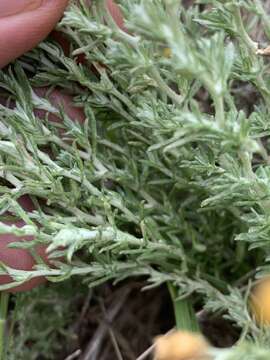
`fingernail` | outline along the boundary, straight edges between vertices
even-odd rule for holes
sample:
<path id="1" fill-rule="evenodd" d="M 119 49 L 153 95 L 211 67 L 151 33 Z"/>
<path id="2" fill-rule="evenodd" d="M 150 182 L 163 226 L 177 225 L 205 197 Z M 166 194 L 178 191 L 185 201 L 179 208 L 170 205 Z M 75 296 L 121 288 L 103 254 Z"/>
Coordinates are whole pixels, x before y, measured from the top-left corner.
<path id="1" fill-rule="evenodd" d="M 40 6 L 43 0 L 0 0 L 0 18 L 18 14 L 21 13 L 29 11 L 34 10 Z"/>

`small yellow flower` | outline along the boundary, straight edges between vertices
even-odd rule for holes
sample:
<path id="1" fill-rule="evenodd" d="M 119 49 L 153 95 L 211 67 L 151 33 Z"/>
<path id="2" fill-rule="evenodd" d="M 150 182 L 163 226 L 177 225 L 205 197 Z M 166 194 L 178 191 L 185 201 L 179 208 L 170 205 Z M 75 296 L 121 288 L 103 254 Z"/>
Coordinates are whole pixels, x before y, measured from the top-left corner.
<path id="1" fill-rule="evenodd" d="M 167 47 L 163 49 L 163 56 L 167 58 L 171 58 L 172 56 L 172 52 L 170 48 Z"/>
<path id="2" fill-rule="evenodd" d="M 270 325 L 270 277 L 266 277 L 256 285 L 252 292 L 250 299 L 250 306 L 253 314 L 256 321 L 259 325 Z"/>
<path id="3" fill-rule="evenodd" d="M 211 360 L 207 353 L 209 349 L 209 345 L 205 339 L 201 335 L 192 333 L 187 331 L 176 331 L 164 336 L 158 336 L 155 341 L 155 355 L 154 360 Z"/>

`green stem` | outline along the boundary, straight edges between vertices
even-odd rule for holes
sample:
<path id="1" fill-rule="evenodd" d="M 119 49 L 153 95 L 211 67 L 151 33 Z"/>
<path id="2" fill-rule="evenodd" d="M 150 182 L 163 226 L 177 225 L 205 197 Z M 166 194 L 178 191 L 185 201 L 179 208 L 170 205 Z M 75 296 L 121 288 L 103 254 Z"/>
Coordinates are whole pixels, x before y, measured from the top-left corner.
<path id="1" fill-rule="evenodd" d="M 175 318 L 176 324 L 176 328 L 179 330 L 185 330 L 193 332 L 200 332 L 199 325 L 193 308 L 188 299 L 178 299 L 177 293 L 175 288 L 174 287 L 171 283 L 168 283 L 168 287 L 171 297 L 174 309 Z"/>
<path id="2" fill-rule="evenodd" d="M 214 102 L 215 110 L 216 114 L 215 115 L 218 123 L 221 128 L 224 128 L 225 124 L 225 120 L 224 105 L 224 100 L 222 95 L 214 95 L 212 91 L 212 97 Z"/>
<path id="3" fill-rule="evenodd" d="M 243 22 L 241 12 L 239 6 L 234 6 L 234 15 L 236 24 L 238 31 L 238 35 L 243 41 L 250 50 L 253 55 L 254 56 L 255 56 L 257 48 L 257 46 L 256 42 L 251 39 L 246 30 Z"/>
<path id="4" fill-rule="evenodd" d="M 4 292 L 1 293 L 0 308 L 0 360 L 4 360 L 6 352 L 5 351 L 6 341 L 5 336 L 6 320 L 8 311 L 9 295 L 8 293 Z"/>
<path id="5" fill-rule="evenodd" d="M 179 95 L 169 87 L 160 75 L 159 71 L 153 66 L 151 70 L 150 69 L 150 73 L 152 77 L 156 82 L 158 85 L 160 90 L 165 92 L 168 97 L 177 105 L 182 105 L 183 101 L 183 99 L 181 95 Z"/>
<path id="6" fill-rule="evenodd" d="M 250 58 L 252 59 L 253 65 L 258 61 L 256 53 L 258 45 L 256 42 L 251 39 L 245 28 L 245 26 L 243 22 L 240 9 L 238 6 L 234 6 L 234 16 L 236 24 L 238 31 L 238 37 L 240 37 L 247 47 L 249 51 Z M 264 79 L 263 78 L 262 74 L 259 74 L 256 79 L 255 84 L 261 93 L 268 107 L 269 109 L 270 107 L 270 95 L 267 84 L 266 84 Z"/>

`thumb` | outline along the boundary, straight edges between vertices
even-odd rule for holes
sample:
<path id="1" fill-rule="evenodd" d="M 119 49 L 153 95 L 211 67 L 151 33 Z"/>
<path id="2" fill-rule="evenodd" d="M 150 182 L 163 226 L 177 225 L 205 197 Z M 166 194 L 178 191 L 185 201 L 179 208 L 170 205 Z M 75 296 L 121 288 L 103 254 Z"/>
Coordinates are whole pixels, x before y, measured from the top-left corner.
<path id="1" fill-rule="evenodd" d="M 61 16 L 69 0 L 0 0 L 0 68 L 4 66 L 11 61 L 37 45 L 40 41 L 44 39 L 53 28 Z"/>

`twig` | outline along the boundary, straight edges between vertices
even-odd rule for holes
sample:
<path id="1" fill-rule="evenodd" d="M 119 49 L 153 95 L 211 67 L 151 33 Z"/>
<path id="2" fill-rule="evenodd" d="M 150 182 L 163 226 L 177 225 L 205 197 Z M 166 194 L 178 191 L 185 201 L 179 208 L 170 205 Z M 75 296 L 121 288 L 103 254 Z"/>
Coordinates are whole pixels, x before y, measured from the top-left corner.
<path id="1" fill-rule="evenodd" d="M 90 289 L 87 295 L 83 305 L 82 308 L 81 312 L 78 319 L 74 325 L 73 326 L 73 331 L 76 332 L 78 331 L 80 327 L 82 322 L 83 322 L 90 304 L 90 303 L 92 296 L 93 291 L 94 290 Z"/>
<path id="2" fill-rule="evenodd" d="M 108 326 L 106 322 L 102 322 L 99 326 L 95 334 L 92 338 L 87 347 L 84 353 L 81 357 L 80 360 L 93 360 L 97 359 L 97 355 L 102 341 L 108 331 Z M 118 314 L 126 300 L 128 295 L 130 291 L 128 288 L 122 295 L 121 299 L 117 299 L 117 301 L 115 305 L 110 308 L 107 314 L 107 322 L 112 322 L 114 319 Z"/>
<path id="3" fill-rule="evenodd" d="M 123 359 L 119 346 L 112 328 L 110 324 L 111 321 L 110 320 L 108 324 L 109 328 L 109 333 L 112 343 L 113 346 L 118 360 L 123 360 Z M 102 299 L 101 304 L 101 308 L 105 319 L 108 319 L 107 312 L 104 305 L 104 301 Z"/>
<path id="4" fill-rule="evenodd" d="M 110 337 L 112 341 L 113 346 L 115 350 L 116 355 L 118 360 L 123 360 L 123 357 L 120 350 L 117 340 L 113 331 L 111 327 L 110 326 L 109 331 Z"/>
<path id="5" fill-rule="evenodd" d="M 65 360 L 73 360 L 77 358 L 81 355 L 81 350 L 79 349 L 77 350 L 72 354 L 68 356 Z"/>

